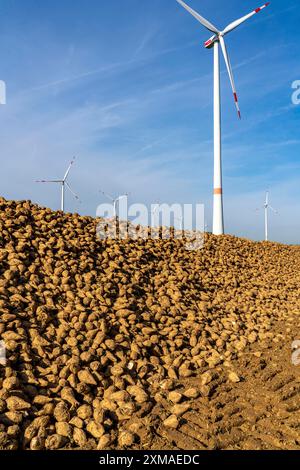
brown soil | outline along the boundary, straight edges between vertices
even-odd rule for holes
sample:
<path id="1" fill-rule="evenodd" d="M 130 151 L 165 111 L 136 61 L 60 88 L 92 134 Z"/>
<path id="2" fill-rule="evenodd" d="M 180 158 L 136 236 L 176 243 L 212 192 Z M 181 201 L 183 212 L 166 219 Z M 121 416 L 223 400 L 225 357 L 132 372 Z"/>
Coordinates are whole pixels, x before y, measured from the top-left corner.
<path id="1" fill-rule="evenodd" d="M 237 371 L 241 379 L 240 383 L 234 384 L 229 382 L 227 373 L 222 368 L 218 372 L 218 377 L 212 382 L 211 393 L 210 397 L 201 397 L 193 401 L 191 409 L 182 416 L 182 422 L 177 430 L 168 430 L 160 424 L 160 418 L 169 412 L 167 407 L 157 405 L 154 412 L 157 413 L 157 429 L 151 443 L 151 449 L 236 450 L 300 450 L 300 366 L 293 365 L 291 361 L 291 345 L 294 338 L 293 334 L 286 335 L 287 325 L 276 325 L 274 330 L 279 333 L 283 333 L 286 338 L 282 341 L 257 344 L 232 364 L 233 369 Z M 199 386 L 200 377 L 182 383 L 182 388 L 190 385 Z M 290 326 L 299 332 L 299 323 Z M 261 357 L 256 357 L 253 353 L 258 353 Z"/>

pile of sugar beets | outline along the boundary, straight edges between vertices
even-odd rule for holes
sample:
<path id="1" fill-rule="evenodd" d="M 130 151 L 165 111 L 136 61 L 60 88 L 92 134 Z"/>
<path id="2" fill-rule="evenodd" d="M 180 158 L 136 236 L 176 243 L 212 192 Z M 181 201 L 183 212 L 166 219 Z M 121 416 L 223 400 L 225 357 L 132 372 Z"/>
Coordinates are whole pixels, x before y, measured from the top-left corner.
<path id="1" fill-rule="evenodd" d="M 176 404 L 176 382 L 221 366 L 227 367 L 253 343 L 268 340 L 281 341 L 272 330 L 273 323 L 299 314 L 300 248 L 269 243 L 255 243 L 229 236 L 215 237 L 207 233 L 204 248 L 192 251 L 187 249 L 185 241 L 176 239 L 100 240 L 96 237 L 97 220 L 75 214 L 65 214 L 36 206 L 27 201 L 15 202 L 0 198 L 0 339 L 6 347 L 6 362 L 0 365 L 0 449 L 79 449 L 130 448 L 138 441 L 139 427 L 132 425 L 132 418 L 147 416 L 164 392 Z M 166 426 L 176 427 L 176 411 L 166 421 Z M 197 397 L 197 389 L 186 390 L 186 399 Z"/>

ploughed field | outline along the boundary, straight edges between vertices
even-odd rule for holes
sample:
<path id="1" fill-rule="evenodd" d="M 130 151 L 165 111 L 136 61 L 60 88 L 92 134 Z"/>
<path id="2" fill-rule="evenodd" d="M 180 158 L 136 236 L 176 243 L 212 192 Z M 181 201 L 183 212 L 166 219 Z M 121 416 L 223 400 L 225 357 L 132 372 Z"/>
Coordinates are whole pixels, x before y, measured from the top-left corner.
<path id="1" fill-rule="evenodd" d="M 188 251 L 184 240 L 98 240 L 96 236 L 97 221 L 92 218 L 56 212 L 33 205 L 29 201 L 15 202 L 0 199 L 0 337 L 6 349 L 6 362 L 0 360 L 0 449 L 215 449 L 300 449 L 300 353 L 291 349 L 292 343 L 300 338 L 300 248 L 270 243 L 255 243 L 229 236 L 217 237 L 207 234 L 203 250 Z"/>

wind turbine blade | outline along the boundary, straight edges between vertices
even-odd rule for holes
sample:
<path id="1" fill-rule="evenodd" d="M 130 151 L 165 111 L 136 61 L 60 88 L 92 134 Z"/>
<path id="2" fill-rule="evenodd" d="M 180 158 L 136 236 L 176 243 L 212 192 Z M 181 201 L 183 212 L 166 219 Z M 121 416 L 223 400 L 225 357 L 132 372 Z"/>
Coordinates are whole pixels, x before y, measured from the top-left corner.
<path id="1" fill-rule="evenodd" d="M 71 168 L 75 161 L 75 157 L 71 162 L 64 176 L 63 181 L 66 181 L 67 178 L 71 169 Z"/>
<path id="2" fill-rule="evenodd" d="M 181 0 L 177 0 L 178 3 L 184 8 L 193 16 L 205 27 L 210 31 L 215 33 L 218 34 L 219 34 L 219 30 L 212 24 L 207 20 L 186 4 Z"/>
<path id="3" fill-rule="evenodd" d="M 34 182 L 38 183 L 61 183 L 64 181 L 58 180 L 38 180 Z"/>
<path id="4" fill-rule="evenodd" d="M 253 16 L 258 13 L 265 8 L 270 5 L 270 2 L 267 2 L 267 3 L 260 7 L 256 9 L 247 15 L 231 23 L 226 27 L 222 33 L 224 35 L 230 32 L 235 29 L 240 25 Z"/>
<path id="5" fill-rule="evenodd" d="M 80 200 L 77 194 L 75 193 L 67 182 L 65 182 L 65 184 L 69 190 L 75 198 L 76 199 L 80 202 Z"/>
<path id="6" fill-rule="evenodd" d="M 270 208 L 274 213 L 278 215 L 280 213 L 278 211 L 271 206 L 269 204 L 268 208 L 269 206 L 269 210 Z"/>
<path id="7" fill-rule="evenodd" d="M 231 65 L 226 46 L 224 39 L 221 35 L 220 38 L 220 42 L 225 61 L 228 72 L 231 85 L 234 97 L 235 104 L 237 109 L 238 116 L 241 120 L 241 114 L 239 106 L 237 94 Z"/>
<path id="8" fill-rule="evenodd" d="M 98 191 L 106 197 L 113 202 L 116 200 L 112 197 L 112 196 L 108 194 L 103 191 L 99 190 L 101 191 Z"/>

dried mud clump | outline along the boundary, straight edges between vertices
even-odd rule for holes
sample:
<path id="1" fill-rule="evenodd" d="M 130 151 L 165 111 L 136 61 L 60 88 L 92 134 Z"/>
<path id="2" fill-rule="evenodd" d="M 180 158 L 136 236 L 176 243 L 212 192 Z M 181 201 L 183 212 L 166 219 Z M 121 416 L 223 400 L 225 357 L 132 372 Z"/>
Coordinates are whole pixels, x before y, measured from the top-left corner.
<path id="1" fill-rule="evenodd" d="M 241 379 L 232 362 L 259 341 L 283 341 L 273 333 L 272 325 L 277 321 L 286 321 L 299 314 L 298 288 L 299 284 L 300 252 L 299 248 L 267 243 L 256 243 L 227 236 L 221 237 L 206 236 L 204 249 L 187 251 L 185 241 L 176 239 L 99 240 L 96 235 L 97 220 L 75 214 L 65 214 L 34 206 L 29 201 L 9 202 L 0 198 L 0 338 L 6 346 L 6 364 L 0 366 L 0 449 L 54 450 L 71 448 L 100 449 L 113 447 L 130 448 L 137 446 L 143 434 L 149 445 L 151 438 L 145 426 L 145 420 L 157 402 L 166 400 L 171 408 L 171 415 L 163 417 L 165 426 L 176 429 L 184 412 L 189 409 L 189 403 L 201 394 L 209 396 L 216 367 L 228 367 L 227 380 L 238 383 Z M 199 376 L 199 387 L 190 387 L 181 393 L 176 388 L 176 382 Z"/>

